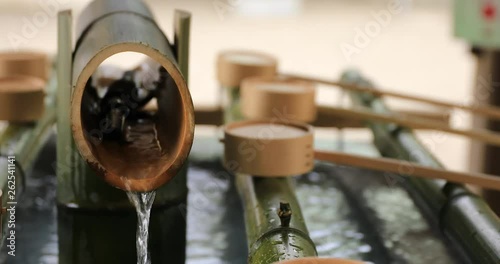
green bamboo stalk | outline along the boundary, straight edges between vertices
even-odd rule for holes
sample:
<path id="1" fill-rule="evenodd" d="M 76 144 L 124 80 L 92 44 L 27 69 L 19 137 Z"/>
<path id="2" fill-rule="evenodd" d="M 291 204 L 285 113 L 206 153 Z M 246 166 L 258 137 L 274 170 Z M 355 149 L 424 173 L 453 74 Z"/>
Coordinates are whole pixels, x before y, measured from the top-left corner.
<path id="1" fill-rule="evenodd" d="M 247 175 L 236 175 L 236 183 L 245 208 L 245 219 L 249 252 L 248 263 L 273 263 L 277 261 L 313 256 L 317 256 L 315 246 L 310 238 L 292 185 L 292 181 L 287 178 L 260 178 Z M 292 212 L 292 216 L 289 226 L 283 227 L 278 212 L 281 202 L 287 202 L 290 206 Z"/>
<path id="2" fill-rule="evenodd" d="M 174 19 L 174 39 L 176 54 L 176 56 L 180 71 L 183 75 L 187 84 L 189 80 L 189 54 L 190 36 L 191 14 L 188 12 L 181 10 L 175 10 Z"/>
<path id="3" fill-rule="evenodd" d="M 300 206 L 295 195 L 294 185 L 293 180 L 288 177 L 278 178 L 265 178 L 242 174 L 236 174 L 236 185 L 244 206 L 247 240 L 249 248 L 248 263 L 253 264 L 266 264 L 284 260 L 313 256 L 317 256 L 316 248 L 309 236 L 308 231 L 301 212 Z M 239 87 L 233 88 L 222 88 L 227 94 L 228 103 L 225 110 L 225 123 L 237 121 L 243 119 L 239 106 Z M 282 224 L 281 219 L 278 214 L 281 202 L 289 204 L 292 214 L 289 225 Z"/>
<path id="4" fill-rule="evenodd" d="M 469 263 L 497 263 L 500 258 L 500 221 L 483 199 L 471 193 L 461 185 L 448 183 L 442 180 L 421 179 L 414 177 L 407 177 L 406 185 L 417 204 L 432 222 L 434 226 L 439 227 L 446 236 Z M 367 122 L 374 135 L 375 144 L 383 156 L 410 161 L 437 168 L 443 168 L 442 164 L 420 143 L 410 129 L 392 125 L 375 122 Z M 365 94 L 355 92 L 351 92 L 350 95 L 354 105 L 367 107 L 375 112 L 387 114 L 392 113 L 385 105 L 382 99 Z M 342 81 L 358 84 L 371 84 L 356 72 L 345 72 L 342 77 Z"/>

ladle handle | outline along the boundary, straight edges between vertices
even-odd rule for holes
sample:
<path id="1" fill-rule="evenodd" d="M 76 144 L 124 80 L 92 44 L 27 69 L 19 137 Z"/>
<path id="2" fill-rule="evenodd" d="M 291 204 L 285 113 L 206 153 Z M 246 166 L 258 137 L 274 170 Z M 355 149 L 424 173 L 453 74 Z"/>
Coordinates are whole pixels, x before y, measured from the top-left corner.
<path id="1" fill-rule="evenodd" d="M 414 176 L 424 178 L 441 179 L 457 183 L 470 184 L 489 189 L 500 190 L 500 177 L 479 173 L 470 173 L 450 171 L 424 166 L 411 162 L 385 158 L 372 158 L 337 152 L 317 151 L 314 151 L 315 159 L 330 162 L 341 165 L 354 166 L 362 168 L 388 172 L 410 176 Z"/>

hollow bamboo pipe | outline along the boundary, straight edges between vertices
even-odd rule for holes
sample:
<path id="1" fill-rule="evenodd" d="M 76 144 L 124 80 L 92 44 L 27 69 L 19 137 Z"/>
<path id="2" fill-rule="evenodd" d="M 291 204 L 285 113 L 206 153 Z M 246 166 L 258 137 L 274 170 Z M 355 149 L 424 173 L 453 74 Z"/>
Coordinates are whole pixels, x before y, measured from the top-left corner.
<path id="1" fill-rule="evenodd" d="M 150 12 L 141 1 L 106 0 L 108 1 L 94 1 L 84 10 L 77 24 L 78 38 L 74 54 L 72 81 L 73 90 L 71 104 L 71 126 L 76 145 L 81 155 L 91 168 L 108 183 L 123 190 L 138 191 L 149 191 L 157 188 L 169 181 L 179 172 L 190 151 L 194 134 L 194 112 L 191 97 L 185 80 L 180 72 L 170 43 L 155 22 Z M 101 136 L 107 131 L 103 120 L 94 120 L 89 114 L 83 99 L 87 82 L 99 65 L 106 59 L 118 53 L 131 51 L 145 54 L 157 64 L 165 69 L 168 74 L 166 87 L 159 89 L 157 94 L 158 106 L 154 126 L 155 134 L 154 139 L 157 143 L 159 151 L 132 148 L 128 146 L 106 142 Z"/>
<path id="2" fill-rule="evenodd" d="M 370 93 L 376 96 L 384 96 L 419 102 L 450 108 L 462 109 L 470 112 L 488 117 L 494 119 L 500 120 L 500 108 L 489 105 L 473 105 L 459 104 L 442 100 L 407 94 L 396 92 L 377 89 L 374 89 L 370 87 L 347 83 L 340 81 L 332 81 L 318 78 L 299 75 L 282 73 L 280 75 L 285 77 L 304 81 L 308 81 L 327 85 L 340 87 L 342 89 L 358 92 Z"/>

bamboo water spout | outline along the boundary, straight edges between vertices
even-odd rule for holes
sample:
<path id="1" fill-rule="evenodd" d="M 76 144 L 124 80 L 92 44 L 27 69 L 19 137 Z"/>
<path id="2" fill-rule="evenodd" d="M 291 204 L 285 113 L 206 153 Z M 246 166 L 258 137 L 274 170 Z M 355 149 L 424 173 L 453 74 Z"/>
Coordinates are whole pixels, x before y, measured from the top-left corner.
<path id="1" fill-rule="evenodd" d="M 74 54 L 72 80 L 73 91 L 71 103 L 71 126 L 76 145 L 83 158 L 95 172 L 110 184 L 123 190 L 138 191 L 149 191 L 157 188 L 169 181 L 179 172 L 190 151 L 194 134 L 194 112 L 191 98 L 186 82 L 179 69 L 172 48 L 164 34 L 153 20 L 150 11 L 139 1 L 126 1 L 108 0 L 92 2 L 83 13 L 78 24 L 79 37 Z M 115 96 L 110 95 L 111 85 L 106 95 L 98 106 L 94 90 L 89 84 L 93 74 L 102 62 L 114 54 L 131 51 L 146 54 L 149 58 L 152 71 L 146 74 L 160 76 L 153 80 L 159 84 L 152 93 L 158 102 L 158 110 L 148 118 L 129 118 L 134 115 L 143 116 L 136 106 L 144 103 L 135 99 L 137 92 L 127 92 L 124 81 L 117 85 Z M 131 134 L 133 143 L 124 142 L 116 138 L 116 133 Z"/>
<path id="2" fill-rule="evenodd" d="M 85 264 L 90 263 L 136 263 L 136 232 L 137 220 L 136 213 L 125 192 L 115 187 L 130 191 L 143 192 L 154 189 L 156 193 L 150 216 L 148 245 L 153 263 L 185 263 L 186 223 L 183 213 L 177 208 L 187 202 L 186 166 L 182 166 L 191 147 L 194 129 L 192 103 L 186 83 L 179 69 L 187 69 L 187 33 L 183 22 L 175 31 L 184 35 L 171 44 L 161 30 L 144 2 L 135 0 L 96 0 L 91 2 L 79 17 L 76 27 L 76 47 L 72 47 L 73 25 L 71 12 L 67 10 L 59 13 L 58 69 L 57 184 L 59 263 Z M 136 68 L 124 69 L 118 79 L 105 84 L 93 81 L 99 79 L 96 70 L 102 62 L 111 56 L 125 51 L 141 53 L 150 59 Z M 140 106 L 152 97 L 158 101 L 159 109 L 154 111 L 145 111 Z M 190 18 L 185 14 L 175 18 L 184 21 Z M 81 241 L 91 241 L 82 245 Z M 150 89 L 152 83 L 156 88 Z"/>

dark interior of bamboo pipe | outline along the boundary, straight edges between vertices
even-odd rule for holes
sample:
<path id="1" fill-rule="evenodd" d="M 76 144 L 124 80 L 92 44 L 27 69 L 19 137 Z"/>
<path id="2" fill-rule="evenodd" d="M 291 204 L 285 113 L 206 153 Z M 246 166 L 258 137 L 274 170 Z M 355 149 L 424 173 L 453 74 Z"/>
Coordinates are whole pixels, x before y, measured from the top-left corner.
<path id="1" fill-rule="evenodd" d="M 92 80 L 98 76 L 93 75 L 87 82 L 82 100 L 81 111 L 82 128 L 85 132 L 85 139 L 90 147 L 92 153 L 109 174 L 130 179 L 145 179 L 158 177 L 169 168 L 175 159 L 183 141 L 182 138 L 184 134 L 182 130 L 185 126 L 184 111 L 181 96 L 174 81 L 166 70 L 160 64 L 149 62 L 149 70 L 137 70 L 141 67 L 133 68 L 130 73 L 125 73 L 121 80 Z M 150 87 L 154 84 L 155 90 L 150 91 L 145 97 L 134 90 L 132 83 L 148 83 Z M 98 95 L 96 86 L 107 87 L 107 91 Z M 146 107 L 154 101 L 156 99 L 158 107 Z M 141 77 L 129 78 L 132 75 Z"/>

